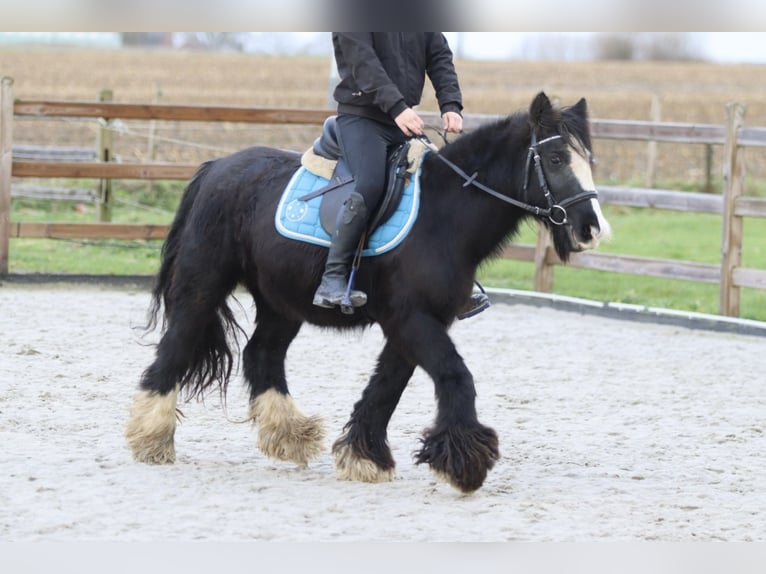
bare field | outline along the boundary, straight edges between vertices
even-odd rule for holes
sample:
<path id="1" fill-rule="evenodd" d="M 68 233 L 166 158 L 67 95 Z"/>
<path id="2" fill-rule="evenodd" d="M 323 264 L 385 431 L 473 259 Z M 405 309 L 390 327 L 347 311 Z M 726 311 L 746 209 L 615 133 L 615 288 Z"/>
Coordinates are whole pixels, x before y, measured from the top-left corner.
<path id="1" fill-rule="evenodd" d="M 328 106 L 330 59 L 319 57 L 270 57 L 231 53 L 128 49 L 114 50 L 0 47 L 0 75 L 13 77 L 15 97 L 22 99 L 95 100 L 101 88 L 112 88 L 116 102 L 146 103 L 151 102 L 268 107 L 322 108 Z M 662 121 L 722 124 L 727 102 L 740 101 L 747 105 L 745 121 L 749 126 L 766 126 L 766 66 L 654 62 L 485 62 L 457 61 L 467 113 L 507 114 L 526 106 L 537 91 L 543 90 L 566 105 L 586 96 L 594 119 L 650 120 L 653 99 L 660 101 Z M 307 148 L 319 130 L 315 127 L 258 126 L 237 124 L 215 124 L 120 122 L 115 136 L 118 155 L 125 161 L 141 161 L 152 158 L 162 161 L 197 162 L 255 144 L 264 144 L 300 150 Z M 646 143 L 597 141 L 594 148 L 599 159 L 598 179 L 643 182 L 646 163 Z M 97 130 L 95 122 L 61 122 L 19 121 L 15 128 L 15 142 L 48 145 L 92 145 Z M 704 174 L 704 149 L 700 146 L 659 144 L 658 179 L 676 182 L 700 181 Z M 766 177 L 766 158 L 760 150 L 748 151 L 748 172 L 754 177 Z M 422 109 L 436 109 L 433 95 L 428 90 Z M 721 148 L 714 149 L 714 173 L 720 173 Z"/>

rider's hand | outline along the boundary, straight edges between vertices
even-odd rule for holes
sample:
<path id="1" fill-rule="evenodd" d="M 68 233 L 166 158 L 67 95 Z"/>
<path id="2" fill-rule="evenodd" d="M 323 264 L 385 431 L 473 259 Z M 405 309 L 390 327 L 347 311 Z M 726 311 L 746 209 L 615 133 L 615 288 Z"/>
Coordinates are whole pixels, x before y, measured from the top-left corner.
<path id="1" fill-rule="evenodd" d="M 462 130 L 463 119 L 461 115 L 457 113 L 452 111 L 448 111 L 442 115 L 444 131 L 454 133 L 460 133 Z"/>
<path id="2" fill-rule="evenodd" d="M 398 115 L 396 116 L 395 121 L 396 124 L 405 135 L 409 136 L 422 135 L 425 124 L 424 122 L 416 112 L 410 108 L 407 108 Z"/>

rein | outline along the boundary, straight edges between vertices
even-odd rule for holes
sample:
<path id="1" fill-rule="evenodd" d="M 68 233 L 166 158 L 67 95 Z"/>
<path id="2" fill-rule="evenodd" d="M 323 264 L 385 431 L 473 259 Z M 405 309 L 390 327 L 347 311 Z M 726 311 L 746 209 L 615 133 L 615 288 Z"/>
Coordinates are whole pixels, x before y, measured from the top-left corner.
<path id="1" fill-rule="evenodd" d="M 538 146 L 553 140 L 560 139 L 562 135 L 557 135 L 546 138 L 538 142 L 533 132 L 526 162 L 524 185 L 522 189 L 526 198 L 532 162 L 534 161 L 534 169 L 547 203 L 547 208 L 537 206 L 514 199 L 498 192 L 476 180 L 479 172 L 475 172 L 470 176 L 458 166 L 443 156 L 432 142 L 425 135 L 417 137 L 424 144 L 444 163 L 464 180 L 463 187 L 473 186 L 504 202 L 522 209 L 539 217 L 547 217 L 551 223 L 558 226 L 567 224 L 568 220 L 566 208 L 587 199 L 598 198 L 597 191 L 585 191 L 557 203 L 550 190 L 542 166 L 541 158 L 538 152 Z"/>

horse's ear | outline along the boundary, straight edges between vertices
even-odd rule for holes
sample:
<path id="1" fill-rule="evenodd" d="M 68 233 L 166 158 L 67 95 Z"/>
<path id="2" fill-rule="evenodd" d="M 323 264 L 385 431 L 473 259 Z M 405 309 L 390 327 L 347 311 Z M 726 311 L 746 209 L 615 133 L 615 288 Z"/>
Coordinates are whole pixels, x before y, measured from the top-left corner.
<path id="1" fill-rule="evenodd" d="M 588 118 L 588 108 L 587 103 L 585 98 L 581 98 L 573 107 L 572 105 L 572 110 L 578 115 L 584 118 Z"/>
<path id="2" fill-rule="evenodd" d="M 539 92 L 531 103 L 529 113 L 529 119 L 530 127 L 534 130 L 538 127 L 549 122 L 545 122 L 545 118 L 552 112 L 553 108 L 549 98 L 544 92 Z"/>

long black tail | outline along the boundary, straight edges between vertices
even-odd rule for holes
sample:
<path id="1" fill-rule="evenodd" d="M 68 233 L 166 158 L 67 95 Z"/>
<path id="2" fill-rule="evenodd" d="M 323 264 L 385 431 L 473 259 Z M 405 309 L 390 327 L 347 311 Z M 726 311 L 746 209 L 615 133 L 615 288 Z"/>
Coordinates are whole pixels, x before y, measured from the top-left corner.
<path id="1" fill-rule="evenodd" d="M 156 328 L 161 312 L 163 302 L 167 307 L 171 275 L 174 267 L 181 244 L 180 238 L 192 208 L 201 188 L 201 182 L 213 162 L 209 161 L 202 164 L 188 184 L 184 191 L 173 221 L 161 250 L 161 265 L 154 282 L 151 305 L 148 314 L 147 330 L 152 330 Z M 163 317 L 162 330 L 165 330 L 165 317 Z"/>
<path id="2" fill-rule="evenodd" d="M 196 249 L 193 253 L 188 241 L 198 230 L 192 229 L 192 212 L 201 190 L 203 181 L 213 162 L 203 163 L 187 186 L 161 251 L 161 265 L 155 280 L 150 307 L 148 313 L 147 330 L 154 330 L 159 323 L 163 336 L 158 346 L 156 360 L 144 373 L 142 384 L 145 388 L 168 391 L 165 387 L 177 385 L 188 398 L 201 396 L 211 385 L 217 383 L 221 394 L 225 395 L 234 364 L 230 341 L 236 342 L 236 331 L 243 332 L 226 301 L 236 285 L 236 275 L 223 272 L 224 258 L 217 255 L 211 246 L 210 251 Z M 226 245 L 218 245 L 218 249 L 225 250 Z"/>

